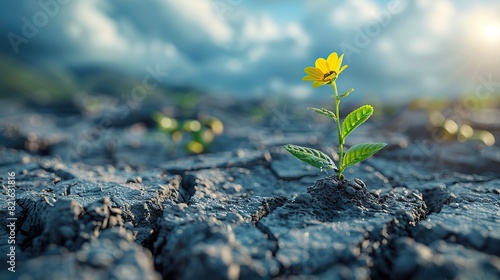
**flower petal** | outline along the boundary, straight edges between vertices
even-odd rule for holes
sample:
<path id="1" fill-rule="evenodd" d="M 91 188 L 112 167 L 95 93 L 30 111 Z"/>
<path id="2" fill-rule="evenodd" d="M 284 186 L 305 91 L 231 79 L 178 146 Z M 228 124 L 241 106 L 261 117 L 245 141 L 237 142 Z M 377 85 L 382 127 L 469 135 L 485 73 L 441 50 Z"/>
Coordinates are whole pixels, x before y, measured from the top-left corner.
<path id="1" fill-rule="evenodd" d="M 323 73 L 321 70 L 315 67 L 306 67 L 304 70 L 306 74 L 319 80 L 320 79 L 322 79 L 324 74 Z"/>
<path id="2" fill-rule="evenodd" d="M 335 70 L 333 71 L 336 71 L 340 73 L 341 72 L 340 69 L 343 59 L 344 55 L 343 53 L 338 59 L 335 66 Z"/>
<path id="3" fill-rule="evenodd" d="M 329 71 L 329 66 L 327 61 L 323 58 L 319 58 L 315 61 L 315 65 L 317 69 L 318 68 L 324 73 L 328 73 Z"/>
<path id="4" fill-rule="evenodd" d="M 324 82 L 320 81 L 314 81 L 312 84 L 313 87 L 316 88 L 321 86 L 325 84 Z"/>
<path id="5" fill-rule="evenodd" d="M 330 69 L 328 70 L 334 70 L 332 71 L 338 72 L 338 68 L 336 68 L 338 58 L 338 54 L 336 52 L 332 52 L 328 57 L 327 59 L 328 65 L 329 63 Z"/>
<path id="6" fill-rule="evenodd" d="M 343 65 L 339 72 L 339 74 L 343 71 L 348 67 L 348 65 L 344 65 L 344 67 Z"/>
<path id="7" fill-rule="evenodd" d="M 310 76 L 306 76 L 301 79 L 304 81 L 317 81 L 320 79 Z"/>

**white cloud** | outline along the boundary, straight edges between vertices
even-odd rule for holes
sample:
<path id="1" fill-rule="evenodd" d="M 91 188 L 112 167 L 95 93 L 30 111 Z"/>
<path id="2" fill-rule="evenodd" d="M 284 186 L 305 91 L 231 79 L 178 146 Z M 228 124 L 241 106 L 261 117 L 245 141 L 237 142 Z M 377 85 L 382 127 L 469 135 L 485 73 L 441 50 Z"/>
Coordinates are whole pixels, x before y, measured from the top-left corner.
<path id="1" fill-rule="evenodd" d="M 330 5 L 331 9 L 330 19 L 333 24 L 338 27 L 346 28 L 359 25 L 373 19 L 378 15 L 380 8 L 374 1 L 368 0 L 352 0 L 350 1 L 344 1 L 333 6 Z"/>
<path id="2" fill-rule="evenodd" d="M 167 42 L 164 46 L 164 52 L 167 57 L 171 58 L 175 57 L 178 53 L 177 49 L 174 44 Z"/>
<path id="3" fill-rule="evenodd" d="M 247 53 L 247 58 L 249 61 L 250 62 L 254 63 L 259 61 L 260 60 L 264 57 L 265 57 L 268 52 L 268 49 L 265 44 L 261 44 L 257 46 L 250 48 Z"/>
<path id="4" fill-rule="evenodd" d="M 302 99 L 306 98 L 310 96 L 312 92 L 312 89 L 310 85 L 300 84 L 296 84 L 294 85 L 290 85 L 289 88 L 288 93 L 294 98 L 298 99 Z"/>
<path id="5" fill-rule="evenodd" d="M 297 46 L 301 48 L 306 48 L 310 45 L 311 41 L 311 40 L 308 34 L 306 33 L 298 22 L 293 22 L 288 24 L 285 28 L 285 34 L 296 42 Z"/>
<path id="6" fill-rule="evenodd" d="M 427 25 L 427 29 L 433 33 L 433 35 L 445 35 L 449 33 L 453 27 L 453 22 L 457 15 L 456 16 L 454 5 L 450 1 L 446 0 L 441 0 L 439 1 L 433 1 L 431 5 L 426 5 L 424 9 L 427 11 L 427 17 L 426 21 Z"/>
<path id="7" fill-rule="evenodd" d="M 266 91 L 274 95 L 286 95 L 298 99 L 303 99 L 309 97 L 312 92 L 312 88 L 309 84 L 301 83 L 287 83 L 278 77 L 272 77 L 269 82 L 269 86 Z"/>
<path id="8" fill-rule="evenodd" d="M 254 43 L 252 42 L 264 43 L 275 40 L 279 39 L 281 35 L 279 28 L 275 22 L 267 15 L 262 15 L 257 17 L 251 16 L 246 18 L 242 30 L 242 34 L 241 39 L 243 43 Z"/>
<path id="9" fill-rule="evenodd" d="M 198 0 L 183 1 L 181 0 L 177 0 L 173 1 L 165 1 L 166 9 L 173 9 L 173 12 L 178 16 L 177 20 L 187 23 L 187 26 L 194 26 L 202 32 L 209 35 L 214 41 L 220 44 L 228 43 L 232 38 L 233 32 L 229 25 L 222 20 L 217 14 L 216 7 L 212 5 L 212 1 Z M 190 32 L 188 29 L 186 32 Z"/>
<path id="10" fill-rule="evenodd" d="M 78 2 L 74 10 L 73 19 L 67 26 L 68 33 L 76 40 L 90 44 L 90 49 L 94 50 L 97 53 L 101 53 L 106 52 L 106 54 L 113 53 L 126 53 L 128 44 L 126 38 L 122 37 L 118 30 L 117 23 L 104 14 L 97 1 L 93 0 L 91 0 L 84 2 Z"/>
<path id="11" fill-rule="evenodd" d="M 250 2 L 243 2 L 221 18 L 213 1 L 196 0 L 184 1 L 179 0 L 155 1 L 147 6 L 135 1 L 116 2 L 108 0 L 75 2 L 65 7 L 65 12 L 53 18 L 55 24 L 46 27 L 47 33 L 34 38 L 30 46 L 43 41 L 48 52 L 58 46 L 68 46 L 70 59 L 105 65 L 119 66 L 125 70 L 144 71 L 145 66 L 160 63 L 162 68 L 170 72 L 169 80 L 172 84 L 192 86 L 210 92 L 231 92 L 239 96 L 279 94 L 301 98 L 311 95 L 312 89 L 309 84 L 300 80 L 305 66 L 312 65 L 317 57 L 324 57 L 333 51 L 340 51 L 341 41 L 354 44 L 355 28 L 362 30 L 367 23 L 377 18 L 388 6 L 385 2 L 369 0 L 336 1 L 334 5 L 329 0 L 280 2 L 271 5 L 300 5 L 286 14 L 274 6 L 272 10 L 265 4 L 255 6 Z M 423 92 L 446 91 L 446 85 L 438 77 L 448 77 L 463 60 L 462 54 L 488 54 L 489 59 L 498 57 L 498 43 L 481 40 L 496 32 L 487 26 L 496 26 L 500 17 L 499 6 L 491 1 L 490 5 L 476 4 L 483 1 L 467 2 L 467 8 L 449 0 L 417 0 L 409 2 L 409 7 L 391 17 L 387 26 L 382 26 L 379 34 L 369 37 L 369 43 L 350 58 L 348 71 L 342 74 L 341 86 L 356 88 L 356 92 L 392 92 L 404 97 Z M 53 57 L 60 59 L 59 53 L 53 51 Z"/>
<path id="12" fill-rule="evenodd" d="M 416 54 L 422 55 L 431 54 L 437 50 L 437 46 L 428 38 L 420 38 L 416 37 L 408 41 L 409 51 Z"/>

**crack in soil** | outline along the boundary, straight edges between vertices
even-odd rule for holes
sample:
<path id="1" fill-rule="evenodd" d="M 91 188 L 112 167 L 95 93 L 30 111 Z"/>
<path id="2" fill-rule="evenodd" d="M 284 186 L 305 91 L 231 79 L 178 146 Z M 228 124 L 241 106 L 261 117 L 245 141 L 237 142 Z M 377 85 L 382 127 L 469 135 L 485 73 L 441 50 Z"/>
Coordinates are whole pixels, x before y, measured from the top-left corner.
<path id="1" fill-rule="evenodd" d="M 285 274 L 285 266 L 276 256 L 279 249 L 279 240 L 269 228 L 260 222 L 260 220 L 268 215 L 278 208 L 283 206 L 287 202 L 289 201 L 287 197 L 279 196 L 281 197 L 274 197 L 266 199 L 262 202 L 262 210 L 252 215 L 251 220 L 258 230 L 262 232 L 264 237 L 268 240 L 272 242 L 271 253 L 274 259 L 279 265 L 279 272 L 275 277 Z"/>
<path id="2" fill-rule="evenodd" d="M 394 279 L 394 278 L 391 272 L 393 265 L 395 250 L 396 250 L 395 241 L 401 237 L 412 237 L 411 227 L 415 227 L 419 222 L 425 220 L 431 212 L 424 202 L 424 207 L 419 209 L 414 209 L 413 212 L 417 211 L 419 215 L 413 215 L 414 219 L 409 217 L 406 213 L 402 213 L 391 220 L 391 221 L 372 231 L 367 233 L 367 236 L 358 246 L 361 252 L 366 254 L 370 257 L 369 262 L 371 278 L 376 279 Z"/>

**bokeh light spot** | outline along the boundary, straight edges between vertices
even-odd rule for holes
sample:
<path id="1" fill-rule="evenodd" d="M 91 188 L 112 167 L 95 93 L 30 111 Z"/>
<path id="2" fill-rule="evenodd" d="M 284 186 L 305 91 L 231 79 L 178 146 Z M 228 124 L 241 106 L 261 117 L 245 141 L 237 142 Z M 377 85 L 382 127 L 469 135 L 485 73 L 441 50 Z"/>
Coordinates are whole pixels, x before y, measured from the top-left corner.
<path id="1" fill-rule="evenodd" d="M 458 129 L 458 126 L 456 122 L 450 119 L 447 119 L 444 123 L 444 127 L 450 134 L 454 134 L 457 133 Z"/>
<path id="2" fill-rule="evenodd" d="M 190 121 L 188 125 L 189 130 L 194 131 L 199 131 L 201 129 L 201 125 L 199 121 L 195 120 L 191 121 Z"/>
<path id="3" fill-rule="evenodd" d="M 191 141 L 187 144 L 187 148 L 190 152 L 198 154 L 203 152 L 204 148 L 204 146 L 200 143 L 196 141 Z"/>
<path id="4" fill-rule="evenodd" d="M 467 125 L 462 125 L 459 131 L 462 136 L 466 138 L 471 138 L 473 136 L 474 132 L 473 128 L 471 126 Z"/>
<path id="5" fill-rule="evenodd" d="M 482 141 L 483 141 L 486 146 L 493 146 L 495 143 L 495 138 L 493 134 L 487 131 L 482 131 L 479 136 Z"/>

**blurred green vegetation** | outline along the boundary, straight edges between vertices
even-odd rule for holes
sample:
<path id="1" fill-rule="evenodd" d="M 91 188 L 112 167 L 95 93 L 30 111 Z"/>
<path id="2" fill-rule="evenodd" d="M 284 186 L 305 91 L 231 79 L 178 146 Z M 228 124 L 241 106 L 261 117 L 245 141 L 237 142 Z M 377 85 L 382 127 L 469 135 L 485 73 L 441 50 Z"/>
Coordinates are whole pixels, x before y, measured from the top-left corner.
<path id="1" fill-rule="evenodd" d="M 131 94 L 132 89 L 138 85 L 142 85 L 142 80 L 134 76 L 110 68 L 94 67 L 83 67 L 72 69 L 63 69 L 56 66 L 52 67 L 38 68 L 33 65 L 29 65 L 13 58 L 0 53 L 0 71 L 3 73 L 0 77 L 0 98 L 4 99 L 13 99 L 27 103 L 32 103 L 44 105 L 53 102 L 64 100 L 70 100 L 83 93 L 87 95 L 107 95 L 121 97 Z M 147 98 L 154 98 L 155 96 L 164 95 L 165 91 L 170 89 L 160 86 L 147 91 Z"/>
<path id="2" fill-rule="evenodd" d="M 170 149 L 176 149 L 181 146 L 190 153 L 199 154 L 207 151 L 217 135 L 221 135 L 224 130 L 224 125 L 218 118 L 204 114 L 200 114 L 195 118 L 185 119 L 175 118 L 164 114 L 160 112 L 155 112 L 152 117 L 157 124 L 158 130 L 166 134 L 173 144 Z"/>
<path id="3" fill-rule="evenodd" d="M 64 98 L 68 98 L 70 94 L 74 93 L 78 88 L 74 78 L 66 72 L 58 71 L 43 71 L 29 66 L 7 56 L 0 54 L 0 70 L 2 74 L 0 77 L 0 98 L 11 98 L 21 100 L 26 100 L 43 103 Z"/>

